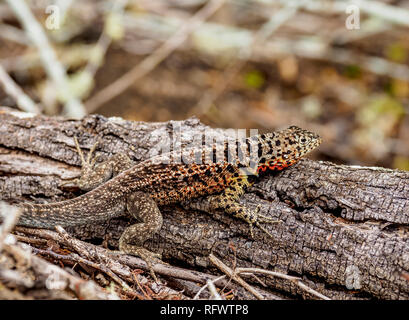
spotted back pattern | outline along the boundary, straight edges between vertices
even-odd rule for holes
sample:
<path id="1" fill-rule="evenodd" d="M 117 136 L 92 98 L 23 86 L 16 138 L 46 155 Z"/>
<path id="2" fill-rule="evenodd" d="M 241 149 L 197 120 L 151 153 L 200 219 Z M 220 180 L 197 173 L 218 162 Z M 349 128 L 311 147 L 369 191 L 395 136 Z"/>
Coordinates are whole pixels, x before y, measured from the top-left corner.
<path id="1" fill-rule="evenodd" d="M 18 225 L 24 225 L 42 227 L 51 227 L 57 224 L 64 226 L 80 225 L 104 220 L 117 216 L 122 215 L 125 208 L 121 199 L 134 192 L 140 191 L 152 197 L 158 205 L 168 204 L 187 200 L 193 198 L 215 194 L 222 193 L 226 196 L 219 199 L 225 204 L 238 199 L 244 192 L 251 182 L 251 176 L 256 177 L 261 171 L 272 170 L 280 170 L 292 165 L 309 152 L 313 150 L 321 143 L 321 138 L 316 134 L 293 126 L 284 130 L 253 136 L 235 143 L 227 143 L 221 147 L 192 148 L 177 154 L 173 152 L 160 155 L 134 165 L 96 188 L 76 198 L 49 204 L 22 204 L 23 214 Z"/>

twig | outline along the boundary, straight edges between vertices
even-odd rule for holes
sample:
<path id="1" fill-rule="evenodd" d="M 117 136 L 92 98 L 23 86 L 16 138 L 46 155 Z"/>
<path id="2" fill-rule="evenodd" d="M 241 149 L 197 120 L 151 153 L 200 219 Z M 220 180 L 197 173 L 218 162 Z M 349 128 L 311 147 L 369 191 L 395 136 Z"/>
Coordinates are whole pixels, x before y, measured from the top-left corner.
<path id="1" fill-rule="evenodd" d="M 226 265 L 212 254 L 209 255 L 209 260 L 214 264 L 223 272 L 237 282 L 251 293 L 258 299 L 260 300 L 264 300 L 264 297 L 259 293 L 251 286 L 238 276 L 236 272 Z"/>
<path id="2" fill-rule="evenodd" d="M 14 42 L 22 45 L 26 45 L 28 39 L 27 38 L 23 31 L 22 31 L 16 27 L 10 25 L 4 24 L 0 26 L 0 37 Z"/>
<path id="3" fill-rule="evenodd" d="M 17 239 L 24 242 L 44 245 L 44 239 L 49 239 L 54 241 L 59 244 L 67 246 L 79 252 L 80 256 L 86 253 L 85 257 L 92 254 L 92 257 L 86 258 L 91 261 L 98 259 L 97 262 L 103 260 L 109 269 L 127 281 L 132 282 L 137 282 L 141 283 L 141 280 L 136 281 L 134 278 L 134 272 L 130 269 L 139 268 L 137 269 L 149 270 L 145 261 L 137 257 L 118 253 L 114 253 L 101 247 L 95 246 L 74 238 L 71 238 L 67 241 L 60 235 L 54 231 L 42 229 L 38 229 L 21 227 L 17 227 L 16 231 L 35 236 L 42 239 L 34 239 L 17 235 Z M 231 280 L 224 280 L 225 276 L 220 279 L 216 276 L 196 271 L 189 270 L 164 264 L 156 263 L 153 268 L 156 274 L 171 278 L 181 279 L 197 283 L 206 284 L 202 288 L 199 294 L 207 287 L 206 282 L 209 280 L 218 286 L 237 290 L 236 285 L 230 283 Z M 267 291 L 260 290 L 264 295 L 270 299 L 281 299 Z M 147 279 L 143 277 L 142 281 L 146 283 Z M 176 294 L 171 288 L 170 294 Z M 162 291 L 167 290 L 170 288 L 163 288 Z M 77 243 L 73 248 L 73 242 Z M 113 262 L 117 265 L 112 266 Z M 113 258 L 113 261 L 108 260 Z"/>
<path id="4" fill-rule="evenodd" d="M 354 0 L 350 1 L 344 1 L 347 5 L 354 4 L 358 6 L 360 10 L 370 15 L 376 16 L 385 20 L 389 21 L 393 23 L 400 24 L 405 26 L 409 26 L 409 11 L 403 8 L 390 5 L 376 1 L 370 0 L 372 1 L 362 0 Z"/>
<path id="5" fill-rule="evenodd" d="M 208 280 L 205 285 L 201 287 L 201 288 L 196 294 L 193 298 L 193 300 L 197 300 L 202 292 L 208 287 L 210 283 L 214 286 L 214 284 L 218 281 L 222 280 L 222 279 L 226 278 L 226 275 L 223 275 L 217 278 L 212 280 Z"/>
<path id="6" fill-rule="evenodd" d="M 18 261 L 24 262 L 24 265 L 28 265 L 35 270 L 36 274 L 39 274 L 41 279 L 45 279 L 43 284 L 49 289 L 57 289 L 63 291 L 68 288 L 77 294 L 78 297 L 82 299 L 119 299 L 116 295 L 111 293 L 107 294 L 98 286 L 92 281 L 86 281 L 68 273 L 68 272 L 32 254 L 27 250 L 21 248 L 16 245 L 5 244 L 4 249 Z"/>
<path id="7" fill-rule="evenodd" d="M 102 248 L 95 246 L 91 246 L 88 244 L 70 236 L 62 227 L 58 226 L 57 225 L 56 230 L 61 238 L 60 239 L 56 238 L 54 239 L 63 243 L 67 246 L 75 250 L 80 254 L 88 259 L 92 259 L 103 260 L 107 268 L 131 281 L 132 278 L 132 271 L 128 268 L 124 267 L 108 256 L 107 252 Z"/>
<path id="8" fill-rule="evenodd" d="M 309 287 L 299 280 L 294 280 L 294 283 L 299 286 L 299 287 L 312 294 L 324 300 L 331 300 L 330 298 L 324 295 L 323 295 L 315 290 Z"/>
<path id="9" fill-rule="evenodd" d="M 316 0 L 312 1 L 305 1 L 299 6 L 307 11 L 330 13 L 345 13 L 347 6 L 353 4 L 359 7 L 360 10 L 368 14 L 396 24 L 400 24 L 405 26 L 409 26 L 409 10 L 378 1 L 358 0 L 329 1 L 326 0 Z M 299 3 L 299 0 L 279 0 L 280 3 L 285 4 L 290 4 L 294 5 Z M 269 0 L 273 2 L 277 0 Z"/>
<path id="10" fill-rule="evenodd" d="M 0 214 L 3 218 L 3 222 L 0 226 L 0 252 L 1 252 L 6 238 L 16 224 L 21 214 L 21 209 L 9 205 L 4 202 L 0 202 Z"/>
<path id="11" fill-rule="evenodd" d="M 132 274 L 134 278 L 134 283 L 135 281 L 137 285 L 139 289 L 140 289 L 144 296 L 141 300 L 143 299 L 144 300 L 145 298 L 149 300 L 152 300 L 152 297 L 149 296 L 144 289 L 140 283 L 140 281 L 138 279 L 136 272 L 134 272 L 136 271 L 132 272 Z"/>
<path id="12" fill-rule="evenodd" d="M 109 275 L 114 277 L 113 274 L 109 274 L 110 271 L 129 282 L 135 282 L 135 275 L 131 267 L 136 266 L 131 264 L 129 267 L 126 263 L 128 257 L 129 258 L 140 261 L 141 268 L 145 270 L 150 270 L 142 259 L 121 254 L 115 254 L 104 248 L 91 244 L 82 241 L 72 237 L 63 229 L 60 227 L 56 227 L 58 233 L 54 231 L 49 230 L 20 227 L 16 227 L 16 231 L 25 233 L 52 240 L 67 247 L 78 252 L 79 257 L 87 259 L 91 264 L 96 260 L 98 265 L 91 265 L 91 266 L 101 270 Z M 180 295 L 180 293 L 176 292 L 172 289 L 161 284 L 159 286 L 157 291 L 168 294 L 175 294 Z M 137 275 L 141 278 L 137 281 L 140 283 L 148 283 L 147 279 L 141 275 Z M 100 263 L 103 263 L 103 268 Z M 155 264 L 155 269 L 158 264 Z M 60 258 L 63 259 L 65 255 Z"/>
<path id="13" fill-rule="evenodd" d="M 193 16 L 171 37 L 161 46 L 150 55 L 120 78 L 113 82 L 87 101 L 86 104 L 87 111 L 90 113 L 96 110 L 99 106 L 120 94 L 133 84 L 152 70 L 162 61 L 182 44 L 193 31 L 199 27 L 202 23 L 219 9 L 226 0 L 211 0 L 200 10 Z"/>
<path id="14" fill-rule="evenodd" d="M 254 288 L 249 285 L 242 279 L 237 275 L 242 274 L 251 274 L 258 273 L 265 274 L 277 277 L 291 281 L 298 286 L 304 290 L 324 300 L 331 300 L 331 299 L 309 287 L 302 283 L 298 277 L 291 276 L 278 272 L 256 268 L 237 268 L 233 270 L 226 265 L 212 254 L 210 254 L 209 257 L 210 261 L 216 265 L 221 270 L 248 290 L 259 299 L 264 299 Z"/>
<path id="15" fill-rule="evenodd" d="M 34 245 L 45 245 L 47 244 L 47 240 L 45 239 L 31 238 L 29 237 L 16 234 L 15 236 L 18 241 L 28 243 Z"/>
<path id="16" fill-rule="evenodd" d="M 127 291 L 133 291 L 128 285 L 113 272 L 109 268 L 102 264 L 93 262 L 78 255 L 79 254 L 71 253 L 66 255 L 58 254 L 50 250 L 45 250 L 32 247 L 32 251 L 42 255 L 47 255 L 53 258 L 60 260 L 64 260 L 82 264 L 87 265 L 106 274 L 110 277 L 121 286 L 121 288 Z M 133 294 L 137 294 L 134 291 Z"/>
<path id="17" fill-rule="evenodd" d="M 254 273 L 258 273 L 265 274 L 273 276 L 292 281 L 294 283 L 301 288 L 310 293 L 324 300 L 331 300 L 331 299 L 309 287 L 300 281 L 300 278 L 292 276 L 287 275 L 282 273 L 258 268 L 237 268 L 235 273 L 241 274 L 250 273 L 253 275 Z"/>
<path id="18" fill-rule="evenodd" d="M 219 294 L 217 291 L 213 281 L 209 280 L 208 279 L 207 283 L 209 290 L 209 291 L 211 294 L 210 299 L 213 300 L 222 300 L 221 296 Z"/>
<path id="19" fill-rule="evenodd" d="M 65 69 L 58 60 L 55 53 L 50 44 L 41 26 L 37 21 L 28 7 L 23 0 L 6 0 L 8 4 L 12 9 L 21 23 L 30 39 L 37 48 L 39 52 L 42 62 L 46 72 L 51 79 L 57 86 L 57 90 L 60 96 L 60 100 L 64 102 L 64 112 L 68 117 L 79 118 L 85 116 L 86 112 L 81 102 L 73 95 L 69 86 Z"/>
<path id="20" fill-rule="evenodd" d="M 14 81 L 8 74 L 0 64 L 0 82 L 5 92 L 13 98 L 17 104 L 20 109 L 24 111 L 37 114 L 41 112 L 39 106 L 34 103 L 29 96 L 26 95 L 23 91 Z"/>
<path id="21" fill-rule="evenodd" d="M 35 281 L 29 277 L 30 276 L 24 274 L 18 270 L 6 269 L 0 268 L 0 278 L 3 283 L 13 284 L 15 286 L 19 285 L 27 288 L 31 288 L 35 285 Z M 2 289 L 3 291 L 3 286 Z"/>

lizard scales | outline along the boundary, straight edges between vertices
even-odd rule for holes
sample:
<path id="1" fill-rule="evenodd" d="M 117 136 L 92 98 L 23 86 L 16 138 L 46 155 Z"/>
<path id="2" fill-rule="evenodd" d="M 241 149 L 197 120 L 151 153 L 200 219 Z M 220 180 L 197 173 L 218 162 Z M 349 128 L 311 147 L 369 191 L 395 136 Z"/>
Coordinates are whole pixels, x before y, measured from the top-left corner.
<path id="1" fill-rule="evenodd" d="M 94 223 L 123 215 L 125 211 L 142 221 L 126 228 L 119 240 L 119 249 L 126 253 L 139 256 L 146 261 L 153 277 L 152 261 L 158 260 L 159 255 L 142 248 L 144 241 L 160 230 L 163 220 L 158 206 L 179 202 L 183 202 L 193 198 L 208 196 L 211 204 L 211 209 L 220 209 L 248 223 L 252 237 L 254 224 L 265 232 L 271 234 L 260 224 L 277 222 L 270 217 L 264 216 L 241 205 L 239 199 L 258 174 L 267 170 L 281 170 L 296 163 L 299 159 L 314 149 L 321 143 L 321 138 L 316 134 L 293 126 L 283 130 L 250 137 L 239 143 L 230 144 L 226 142 L 220 149 L 215 146 L 211 148 L 203 147 L 188 149 L 182 152 L 182 163 L 175 161 L 181 154 L 173 152 L 163 154 L 142 162 L 135 164 L 125 154 L 116 154 L 105 162 L 95 165 L 95 158 L 91 159 L 95 144 L 85 160 L 77 140 L 75 141 L 82 163 L 81 177 L 76 180 L 78 187 L 89 192 L 75 198 L 50 204 L 35 204 L 25 203 L 19 204 L 22 214 L 17 224 L 23 226 L 49 228 L 59 225 L 64 227 Z M 231 161 L 231 153 L 237 153 L 243 156 Z M 252 161 L 256 163 L 256 167 L 249 167 Z"/>
<path id="2" fill-rule="evenodd" d="M 137 191 L 149 193 L 159 206 L 188 200 L 194 198 L 219 193 L 226 189 L 234 179 L 241 179 L 242 174 L 237 171 L 243 165 L 239 162 L 233 164 L 226 161 L 227 152 L 225 145 L 222 151 L 224 160 L 216 162 L 214 156 L 210 159 L 204 156 L 211 154 L 205 147 L 201 151 L 201 164 L 191 163 L 174 164 L 170 163 L 174 158 L 174 153 L 161 155 L 132 166 L 94 189 L 76 198 L 49 204 L 19 204 L 24 209 L 18 225 L 36 227 L 49 228 L 57 225 L 66 226 L 73 226 L 106 220 L 110 218 L 122 215 L 125 209 L 118 200 L 131 193 Z M 245 145 L 256 142 L 259 156 L 258 172 L 268 169 L 279 170 L 294 164 L 302 157 L 317 147 L 321 142 L 321 138 L 314 133 L 292 126 L 285 130 L 269 133 L 247 138 Z M 188 150 L 182 155 L 192 161 L 195 156 L 192 150 Z"/>

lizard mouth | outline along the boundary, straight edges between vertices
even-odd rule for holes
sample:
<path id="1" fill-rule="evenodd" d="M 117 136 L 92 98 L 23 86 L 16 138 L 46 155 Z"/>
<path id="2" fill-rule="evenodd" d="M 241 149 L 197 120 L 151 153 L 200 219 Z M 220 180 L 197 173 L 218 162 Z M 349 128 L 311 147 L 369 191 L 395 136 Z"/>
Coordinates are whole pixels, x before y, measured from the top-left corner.
<path id="1" fill-rule="evenodd" d="M 301 158 L 315 149 L 322 143 L 322 138 L 317 134 L 300 128 L 295 126 L 292 126 L 279 132 L 279 134 L 274 137 L 277 139 L 275 145 L 280 150 L 273 152 L 269 149 L 266 153 L 270 156 L 268 160 L 262 157 L 257 170 L 258 173 L 267 171 L 267 169 L 272 170 L 282 170 L 298 162 Z"/>

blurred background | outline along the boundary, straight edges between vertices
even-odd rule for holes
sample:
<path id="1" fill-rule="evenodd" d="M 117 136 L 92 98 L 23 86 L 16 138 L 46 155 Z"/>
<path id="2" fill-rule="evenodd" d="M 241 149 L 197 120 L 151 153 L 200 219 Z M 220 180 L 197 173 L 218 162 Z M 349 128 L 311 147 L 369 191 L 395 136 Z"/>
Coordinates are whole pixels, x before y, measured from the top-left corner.
<path id="1" fill-rule="evenodd" d="M 194 116 L 212 127 L 235 128 L 257 128 L 262 133 L 291 125 L 297 125 L 321 134 L 325 142 L 312 157 L 337 163 L 390 167 L 409 171 L 409 1 L 378 0 L 370 1 L 212 0 L 115 0 L 52 1 L 40 0 L 0 0 L 0 105 L 31 112 L 77 118 L 90 113 L 121 117 L 131 120 L 154 121 L 179 120 Z"/>

